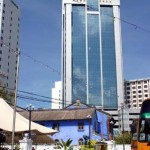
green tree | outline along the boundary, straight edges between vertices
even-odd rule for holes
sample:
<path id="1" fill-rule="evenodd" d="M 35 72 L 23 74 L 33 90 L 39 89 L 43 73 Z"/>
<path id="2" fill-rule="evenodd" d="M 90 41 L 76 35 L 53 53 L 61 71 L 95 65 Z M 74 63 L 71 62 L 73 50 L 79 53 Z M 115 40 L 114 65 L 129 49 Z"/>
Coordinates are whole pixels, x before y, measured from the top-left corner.
<path id="1" fill-rule="evenodd" d="M 0 81 L 0 97 L 4 99 L 5 100 L 7 100 L 5 101 L 11 105 L 15 104 L 14 103 L 14 101 L 15 93 L 13 92 L 8 91 L 10 92 L 8 92 L 5 87 L 2 86 Z"/>
<path id="2" fill-rule="evenodd" d="M 125 132 L 124 135 L 124 143 L 127 144 L 131 144 L 131 134 L 127 132 Z M 119 135 L 121 136 L 115 137 L 115 139 L 114 139 L 116 144 L 123 144 L 123 135 Z"/>
<path id="3" fill-rule="evenodd" d="M 57 145 L 59 149 L 64 148 L 64 150 L 66 150 L 71 146 L 72 140 L 69 138 L 65 143 L 65 141 L 61 139 L 61 142 L 58 142 Z"/>

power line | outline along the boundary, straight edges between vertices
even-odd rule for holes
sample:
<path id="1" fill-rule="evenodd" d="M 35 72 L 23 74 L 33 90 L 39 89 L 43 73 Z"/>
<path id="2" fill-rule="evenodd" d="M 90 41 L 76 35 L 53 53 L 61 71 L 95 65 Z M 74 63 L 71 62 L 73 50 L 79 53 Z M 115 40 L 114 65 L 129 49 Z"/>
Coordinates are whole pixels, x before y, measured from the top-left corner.
<path id="1" fill-rule="evenodd" d="M 150 30 L 147 29 L 138 25 L 125 20 L 118 17 L 116 17 L 103 13 L 105 11 L 101 12 L 103 11 L 100 11 L 100 15 L 102 13 L 104 15 L 106 15 L 113 18 L 114 20 L 115 18 L 121 21 L 122 22 L 134 27 L 134 29 L 139 29 L 145 32 L 150 33 Z M 79 3 L 81 4 L 85 4 L 83 5 L 87 6 L 87 9 L 91 8 L 93 11 L 98 11 L 96 9 L 91 6 L 88 5 L 83 3 Z"/>
<path id="2" fill-rule="evenodd" d="M 44 99 L 43 101 L 43 99 L 40 101 L 45 102 L 50 102 L 48 103 L 53 102 L 52 100 L 56 100 L 61 102 L 62 104 L 63 102 L 63 100 L 61 99 L 54 98 L 41 95 L 30 92 L 25 91 L 21 90 L 17 90 L 17 92 L 19 92 L 31 95 L 36 96 L 38 96 L 44 98 L 51 100 L 50 101 Z M 23 95 L 21 95 L 17 94 L 18 99 L 19 98 L 23 98 L 23 97 L 27 99 L 31 98 L 32 100 L 36 99 L 34 100 L 40 100 L 36 97 L 36 98 Z M 10 88 L 6 87 L 0 85 L 1 88 L 7 89 L 11 91 L 15 92 L 15 90 Z M 65 101 L 69 103 L 71 101 Z M 59 102 L 55 102 L 53 103 L 57 103 Z"/>

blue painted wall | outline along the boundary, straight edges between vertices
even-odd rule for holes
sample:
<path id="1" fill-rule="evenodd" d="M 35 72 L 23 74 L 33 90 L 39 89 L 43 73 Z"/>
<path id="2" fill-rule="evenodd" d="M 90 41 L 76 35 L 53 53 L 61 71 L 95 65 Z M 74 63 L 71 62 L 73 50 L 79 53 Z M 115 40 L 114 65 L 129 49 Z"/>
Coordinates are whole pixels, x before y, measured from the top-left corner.
<path id="1" fill-rule="evenodd" d="M 108 138 L 107 122 L 107 118 L 108 116 L 98 111 L 96 111 L 94 115 L 93 115 L 91 119 L 77 120 L 58 120 L 56 121 L 52 120 L 46 121 L 42 121 L 36 122 L 50 128 L 52 128 L 54 123 L 59 123 L 59 129 L 58 133 L 55 134 L 51 137 L 55 140 L 58 139 L 58 140 L 62 139 L 65 141 L 67 141 L 69 138 L 73 140 L 72 144 L 74 145 L 78 145 L 79 140 L 81 137 L 84 141 L 83 135 L 85 135 L 89 136 L 89 126 L 90 128 L 90 139 L 94 139 L 99 141 L 103 138 Z M 83 122 L 84 124 L 84 129 L 82 130 L 78 130 L 78 124 L 79 122 Z"/>

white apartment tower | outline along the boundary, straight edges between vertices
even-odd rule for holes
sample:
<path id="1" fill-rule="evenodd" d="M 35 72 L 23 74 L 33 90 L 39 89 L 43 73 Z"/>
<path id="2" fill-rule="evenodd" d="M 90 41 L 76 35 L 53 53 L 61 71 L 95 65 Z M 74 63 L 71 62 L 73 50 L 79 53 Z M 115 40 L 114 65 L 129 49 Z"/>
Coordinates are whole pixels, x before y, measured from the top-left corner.
<path id="1" fill-rule="evenodd" d="M 3 86 L 7 88 L 8 89 L 12 89 L 16 90 L 16 84 L 18 79 L 17 74 L 18 67 L 19 49 L 19 32 L 20 20 L 19 15 L 20 17 L 20 12 L 18 6 L 11 0 L 0 0 L 0 78 L 1 86 Z"/>
<path id="2" fill-rule="evenodd" d="M 52 88 L 52 95 L 51 93 L 52 98 L 51 109 L 62 109 L 62 82 L 61 81 L 57 81 L 55 82 L 55 86 L 56 87 Z"/>
<path id="3" fill-rule="evenodd" d="M 143 101 L 146 99 L 150 98 L 150 79 L 137 79 L 135 80 L 129 80 L 125 82 L 125 95 L 127 102 L 129 102 L 128 104 L 131 109 L 140 109 Z"/>

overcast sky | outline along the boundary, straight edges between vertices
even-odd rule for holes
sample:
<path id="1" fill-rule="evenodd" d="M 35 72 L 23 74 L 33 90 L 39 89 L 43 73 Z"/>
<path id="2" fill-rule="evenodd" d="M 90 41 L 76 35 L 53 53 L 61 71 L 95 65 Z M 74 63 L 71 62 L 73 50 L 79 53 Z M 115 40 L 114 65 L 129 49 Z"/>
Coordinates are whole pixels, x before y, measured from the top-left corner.
<path id="1" fill-rule="evenodd" d="M 61 63 L 61 0 L 14 0 L 20 8 L 21 17 L 20 36 L 20 48 L 22 53 L 20 59 L 19 84 L 18 89 L 46 96 L 51 97 L 51 88 L 54 87 L 54 82 L 61 79 L 60 73 Z M 122 36 L 123 61 L 124 71 L 124 78 L 128 80 L 130 79 L 149 78 L 150 76 L 150 57 L 150 18 L 149 20 L 150 12 L 150 0 L 138 0 L 134 1 L 128 0 L 121 0 L 121 19 L 122 19 L 130 23 L 128 24 L 123 21 L 121 22 Z M 51 103 L 42 103 L 28 100 L 18 99 L 18 105 L 24 107 L 31 102 L 36 107 L 49 107 Z M 41 61 L 43 63 L 39 63 L 37 60 Z M 147 31 L 143 30 L 144 27 Z M 135 24 L 136 26 L 130 25 Z"/>

